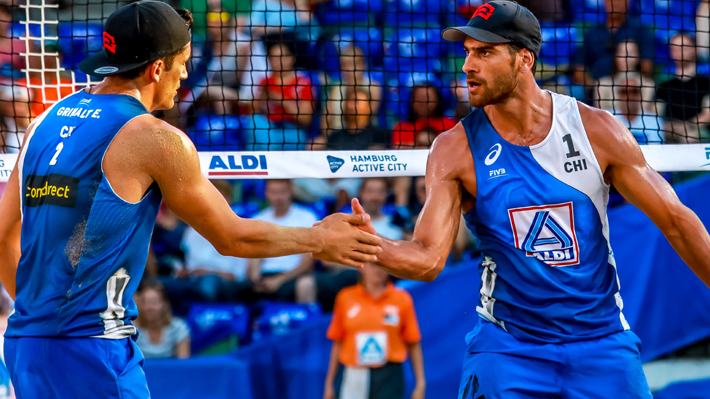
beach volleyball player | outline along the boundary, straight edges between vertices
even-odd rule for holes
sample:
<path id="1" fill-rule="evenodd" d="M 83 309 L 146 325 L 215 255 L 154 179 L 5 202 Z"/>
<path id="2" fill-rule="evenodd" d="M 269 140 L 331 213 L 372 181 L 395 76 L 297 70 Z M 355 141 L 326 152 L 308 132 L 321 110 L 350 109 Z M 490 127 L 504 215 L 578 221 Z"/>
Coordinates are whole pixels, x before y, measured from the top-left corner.
<path id="1" fill-rule="evenodd" d="M 706 285 L 710 285 L 710 237 L 698 217 L 681 203 L 668 183 L 648 165 L 629 131 L 609 113 L 580 104 L 572 98 L 539 89 L 533 76 L 542 38 L 538 21 L 527 9 L 513 2 L 493 1 L 480 6 L 466 26 L 446 29 L 443 33 L 445 40 L 462 41 L 467 54 L 464 66 L 471 104 L 475 109 L 454 127 L 437 138 L 430 153 L 426 175 L 427 198 L 411 242 L 384 240 L 378 263 L 396 276 L 430 282 L 442 270 L 456 235 L 461 211 L 479 239 L 484 258 L 480 266 L 481 284 L 470 289 L 480 290 L 479 321 L 469 336 L 458 398 L 620 398 L 651 398 L 639 357 L 639 342 L 624 319 L 614 256 L 610 245 L 606 211 L 610 184 L 657 225 L 680 256 Z"/>
<path id="2" fill-rule="evenodd" d="M 149 398 L 149 393 L 141 365 L 143 357 L 131 338 L 137 331 L 131 323 L 138 313 L 132 298 L 144 271 L 151 234 L 162 198 L 176 214 L 209 240 L 222 254 L 243 257 L 269 257 L 311 252 L 317 257 L 354 267 L 376 259 L 381 239 L 358 229 L 369 217 L 338 214 L 324 219 L 316 228 L 287 228 L 260 221 L 240 219 L 201 172 L 195 148 L 185 134 L 150 115 L 151 111 L 171 108 L 181 80 L 187 77 L 185 65 L 190 56 L 190 27 L 192 18 L 189 12 L 177 12 L 163 2 L 141 1 L 117 10 L 106 20 L 103 51 L 82 62 L 79 68 L 91 75 L 106 77 L 99 85 L 64 98 L 37 118 L 29 127 L 20 155 L 0 205 L 0 280 L 17 302 L 5 336 L 5 360 L 19 399 L 50 398 Z"/>

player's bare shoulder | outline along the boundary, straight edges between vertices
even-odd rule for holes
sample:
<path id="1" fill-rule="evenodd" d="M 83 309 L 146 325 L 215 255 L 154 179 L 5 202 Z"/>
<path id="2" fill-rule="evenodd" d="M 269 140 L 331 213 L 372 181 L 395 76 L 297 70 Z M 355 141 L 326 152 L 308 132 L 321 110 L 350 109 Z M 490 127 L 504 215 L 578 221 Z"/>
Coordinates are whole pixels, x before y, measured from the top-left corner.
<path id="1" fill-rule="evenodd" d="M 637 142 L 627 128 L 615 117 L 609 112 L 578 102 L 581 119 L 600 166 L 605 175 L 608 167 L 619 162 L 630 161 L 644 158 Z"/>
<path id="2" fill-rule="evenodd" d="M 429 157 L 429 165 L 433 165 L 437 166 L 437 174 L 443 170 L 460 176 L 463 171 L 472 171 L 475 179 L 475 173 L 473 159 L 470 149 L 468 139 L 463 125 L 459 122 L 451 129 L 440 134 L 436 139 L 432 145 Z"/>
<path id="3" fill-rule="evenodd" d="M 427 179 L 450 180 L 455 180 L 460 181 L 468 194 L 464 196 L 473 198 L 476 192 L 476 177 L 474 161 L 465 129 L 460 121 L 451 129 L 440 134 L 433 143 L 428 160 L 427 171 Z"/>
<path id="4" fill-rule="evenodd" d="M 117 193 L 127 201 L 136 200 L 136 195 L 140 199 L 143 193 L 156 181 L 161 180 L 160 176 L 177 176 L 181 173 L 189 173 L 193 170 L 199 170 L 199 159 L 194 145 L 186 134 L 177 128 L 149 114 L 145 114 L 137 117 L 126 124 L 116 136 L 106 152 L 103 163 L 104 171 L 112 186 Z"/>

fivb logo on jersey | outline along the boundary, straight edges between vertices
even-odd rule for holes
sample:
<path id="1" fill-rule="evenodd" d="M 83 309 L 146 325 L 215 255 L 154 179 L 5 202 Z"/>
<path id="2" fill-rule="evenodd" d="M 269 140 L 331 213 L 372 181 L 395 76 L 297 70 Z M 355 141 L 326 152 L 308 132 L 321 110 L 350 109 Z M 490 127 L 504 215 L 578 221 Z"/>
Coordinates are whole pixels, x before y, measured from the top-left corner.
<path id="1" fill-rule="evenodd" d="M 562 204 L 517 208 L 508 210 L 516 248 L 526 251 L 526 255 L 536 258 L 551 266 L 569 266 L 579 264 L 579 248 L 574 227 L 574 215 L 572 202 Z"/>

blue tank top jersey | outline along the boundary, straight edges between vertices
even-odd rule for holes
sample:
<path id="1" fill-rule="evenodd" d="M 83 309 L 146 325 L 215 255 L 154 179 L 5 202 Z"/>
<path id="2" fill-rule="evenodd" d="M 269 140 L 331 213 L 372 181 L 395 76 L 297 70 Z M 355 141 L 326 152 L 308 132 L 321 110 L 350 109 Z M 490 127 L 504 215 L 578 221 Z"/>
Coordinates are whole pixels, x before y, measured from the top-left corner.
<path id="1" fill-rule="evenodd" d="M 81 90 L 55 104 L 40 116 L 28 138 L 18 160 L 22 202 L 21 256 L 17 272 L 16 310 L 9 320 L 6 337 L 81 337 L 124 338 L 136 333 L 131 321 L 138 315 L 132 298 L 145 268 L 150 240 L 161 198 L 159 190 L 151 188 L 140 202 L 134 204 L 126 202 L 114 193 L 102 171 L 102 161 L 107 148 L 121 128 L 132 119 L 148 112 L 136 98 L 125 95 L 92 95 Z"/>
<path id="2" fill-rule="evenodd" d="M 483 109 L 474 109 L 462 122 L 468 138 L 476 169 L 477 189 L 475 206 L 465 217 L 468 227 L 478 236 L 484 257 L 479 269 L 481 279 L 479 315 L 499 325 L 519 340 L 552 343 L 560 343 L 597 338 L 630 328 L 621 312 L 623 306 L 613 253 L 609 241 L 609 231 L 606 213 L 609 187 L 606 183 L 583 126 L 576 99 L 551 93 L 554 107 L 552 125 L 548 136 L 539 144 L 529 147 L 515 145 L 507 142 L 494 129 Z"/>

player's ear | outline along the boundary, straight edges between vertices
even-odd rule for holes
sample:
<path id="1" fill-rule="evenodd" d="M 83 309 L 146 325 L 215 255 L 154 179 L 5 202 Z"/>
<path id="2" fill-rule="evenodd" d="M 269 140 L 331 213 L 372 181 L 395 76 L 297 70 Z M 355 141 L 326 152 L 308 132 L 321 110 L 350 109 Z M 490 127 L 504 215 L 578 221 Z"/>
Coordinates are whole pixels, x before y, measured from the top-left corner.
<path id="1" fill-rule="evenodd" d="M 165 64 L 163 60 L 157 60 L 152 62 L 148 68 L 147 68 L 150 81 L 155 82 L 159 82 L 161 74 L 165 71 Z"/>
<path id="2" fill-rule="evenodd" d="M 524 74 L 530 73 L 535 65 L 535 57 L 531 50 L 526 49 L 522 49 L 519 53 L 521 57 L 521 71 Z"/>

